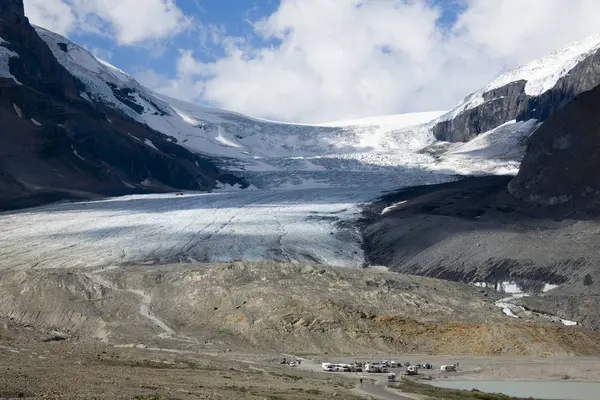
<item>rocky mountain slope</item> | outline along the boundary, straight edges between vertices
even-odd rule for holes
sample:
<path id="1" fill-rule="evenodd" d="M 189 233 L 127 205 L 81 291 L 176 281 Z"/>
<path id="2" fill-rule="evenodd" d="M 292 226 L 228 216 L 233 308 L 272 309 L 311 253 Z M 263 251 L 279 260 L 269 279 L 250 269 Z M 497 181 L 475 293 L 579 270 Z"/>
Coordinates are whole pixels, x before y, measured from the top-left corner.
<path id="1" fill-rule="evenodd" d="M 552 311 L 563 317 L 572 319 L 594 328 L 600 328 L 600 315 L 598 308 L 600 251 L 597 245 L 600 232 L 599 181 L 597 177 L 600 122 L 597 111 L 600 106 L 600 86 L 579 95 L 556 112 L 531 136 L 524 160 L 517 177 L 495 177 L 471 179 L 443 185 L 407 189 L 388 196 L 368 210 L 365 242 L 371 262 L 389 266 L 398 271 L 438 277 L 465 282 L 492 282 L 513 281 L 539 296 L 521 298 L 518 303 L 532 310 Z M 550 283 L 552 290 L 542 291 Z M 386 206 L 390 212 L 380 213 Z"/>
<path id="2" fill-rule="evenodd" d="M 134 192 L 160 191 L 177 189 L 208 190 L 214 187 L 217 179 L 227 181 L 232 178 L 224 174 L 211 162 L 174 143 L 169 137 L 140 123 L 124 113 L 85 99 L 83 83 L 59 64 L 50 49 L 31 26 L 24 14 L 22 1 L 11 0 L 0 5 L 0 117 L 4 123 L 0 140 L 0 208 L 21 207 L 64 198 L 87 198 L 99 195 L 115 195 Z"/>
<path id="3" fill-rule="evenodd" d="M 512 300 L 527 309 L 551 312 L 593 328 L 600 328 L 600 314 L 598 310 L 598 292 L 600 252 L 597 245 L 600 228 L 598 164 L 600 160 L 598 152 L 600 120 L 596 112 L 600 104 L 599 35 L 594 36 L 501 76 L 485 88 L 468 97 L 452 111 L 431 123 L 433 133 L 442 140 L 461 141 L 477 137 L 463 147 L 467 148 L 491 135 L 506 136 L 499 124 L 511 119 L 534 125 L 526 137 L 527 148 L 517 176 L 504 176 L 469 179 L 454 183 L 405 189 L 383 197 L 380 202 L 366 208 L 364 234 L 366 252 L 370 263 L 388 266 L 397 271 L 472 283 L 492 285 L 507 282 L 535 295 Z M 452 144 L 435 144 L 426 149 L 429 153 L 453 148 Z"/>
<path id="4" fill-rule="evenodd" d="M 600 86 L 581 95 L 553 115 L 530 139 L 527 152 L 520 169 L 519 173 L 509 186 L 512 195 L 523 200 L 544 205 L 554 205 L 558 204 L 571 205 L 576 213 L 585 215 L 586 210 L 590 214 L 597 214 L 600 191 L 600 180 L 596 173 L 600 164 L 600 116 L 597 111 L 600 104 Z"/>
<path id="5" fill-rule="evenodd" d="M 134 346 L 142 343 L 147 348 L 175 348 L 219 353 L 228 348 L 234 351 L 288 352 L 349 354 L 430 352 L 438 354 L 496 354 L 535 355 L 598 354 L 600 350 L 600 335 L 585 329 L 566 327 L 546 320 L 524 319 L 517 321 L 507 316 L 493 303 L 500 296 L 474 287 L 433 279 L 407 276 L 378 270 L 342 269 L 306 264 L 254 263 L 228 263 L 230 264 L 119 268 L 94 271 L 60 270 L 1 271 L 0 284 L 0 317 L 11 318 L 14 323 L 55 330 L 79 339 L 96 338 L 121 346 Z"/>
<path id="6" fill-rule="evenodd" d="M 542 121 L 578 94 L 597 84 L 596 56 L 599 40 L 593 37 L 502 76 L 480 91 L 471 95 L 451 111 L 401 115 L 317 125 L 302 125 L 268 121 L 206 106 L 194 105 L 153 93 L 121 70 L 101 60 L 68 39 L 39 27 L 31 28 L 22 12 L 22 1 L 11 2 L 4 10 L 0 48 L 0 75 L 2 79 L 2 116 L 13 129 L 3 138 L 6 142 L 2 156 L 4 208 L 30 205 L 57 199 L 181 189 L 210 190 L 218 183 L 246 185 L 248 180 L 258 188 L 319 187 L 344 186 L 363 187 L 384 182 L 391 187 L 454 180 L 454 174 L 516 173 L 528 137 Z M 467 141 L 478 136 L 473 142 L 463 145 L 446 142 Z M 24 135 L 13 133 L 19 130 L 28 133 Z"/>
<path id="7" fill-rule="evenodd" d="M 453 142 L 461 142 L 468 141 L 480 134 L 495 128 L 509 120 L 526 121 L 533 119 L 542 122 L 549 118 L 554 112 L 567 104 L 578 95 L 595 87 L 600 84 L 600 35 L 594 35 L 545 57 L 536 60 L 500 76 L 484 88 L 468 96 L 449 112 L 434 121 L 433 134 L 437 139 Z"/>

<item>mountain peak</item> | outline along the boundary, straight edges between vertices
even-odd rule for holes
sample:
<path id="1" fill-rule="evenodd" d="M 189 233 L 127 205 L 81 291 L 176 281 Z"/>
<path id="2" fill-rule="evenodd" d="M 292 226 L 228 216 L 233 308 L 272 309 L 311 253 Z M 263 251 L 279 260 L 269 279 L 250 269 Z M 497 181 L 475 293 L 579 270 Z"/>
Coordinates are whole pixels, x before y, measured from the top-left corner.
<path id="1" fill-rule="evenodd" d="M 0 4 L 0 19 L 6 20 L 14 22 L 21 22 L 25 17 L 23 0 L 3 0 Z"/>

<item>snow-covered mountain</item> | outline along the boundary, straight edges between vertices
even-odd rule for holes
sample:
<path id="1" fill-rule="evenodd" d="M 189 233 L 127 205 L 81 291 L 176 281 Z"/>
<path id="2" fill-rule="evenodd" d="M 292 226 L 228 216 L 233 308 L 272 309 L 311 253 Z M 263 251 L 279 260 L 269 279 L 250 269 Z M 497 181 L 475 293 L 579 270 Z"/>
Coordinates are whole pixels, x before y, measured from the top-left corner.
<path id="1" fill-rule="evenodd" d="M 554 112 L 568 103 L 579 94 L 592 89 L 600 84 L 600 34 L 596 34 L 553 53 L 510 71 L 500 76 L 481 89 L 469 95 L 450 111 L 437 119 L 433 128 L 434 136 L 440 140 L 457 141 L 467 141 L 510 120 L 525 121 L 533 119 L 543 122 Z"/>
<path id="2" fill-rule="evenodd" d="M 0 137 L 0 209 L 24 207 L 64 199 L 84 199 L 110 195 L 181 190 L 211 190 L 220 182 L 246 184 L 243 180 L 222 172 L 213 162 L 177 144 L 164 134 L 133 118 L 126 112 L 110 106 L 108 101 L 92 102 L 81 89 L 91 84 L 83 73 L 75 74 L 64 68 L 31 25 L 24 13 L 23 1 L 17 0 L 0 2 L 0 118 L 2 122 L 2 133 Z M 127 89 L 114 91 L 126 101 Z M 90 67 L 96 59 L 80 59 Z"/>
<path id="3" fill-rule="evenodd" d="M 316 125 L 287 123 L 267 120 L 206 106 L 192 104 L 158 94 L 148 90 L 127 74 L 65 38 L 42 28 L 36 28 L 39 35 L 48 45 L 59 62 L 83 83 L 82 97 L 94 103 L 101 103 L 119 110 L 147 126 L 168 136 L 171 140 L 195 153 L 211 157 L 223 167 L 247 178 L 257 187 L 281 187 L 365 186 L 387 180 L 390 185 L 437 182 L 441 179 L 452 179 L 453 174 L 490 173 L 516 173 L 519 159 L 523 155 L 524 143 L 520 138 L 528 136 L 536 124 L 509 124 L 499 131 L 509 134 L 505 136 L 495 131 L 488 136 L 494 138 L 493 149 L 486 150 L 486 141 L 481 139 L 472 146 L 479 146 L 477 152 L 460 151 L 451 146 L 453 151 L 430 152 L 422 150 L 439 144 L 433 134 L 434 122 L 447 113 L 443 111 L 395 115 L 327 123 Z"/>
<path id="4" fill-rule="evenodd" d="M 600 43 L 600 36 L 594 36 L 551 55 L 504 74 L 477 92 L 468 96 L 452 110 L 387 116 L 312 125 L 270 121 L 212 107 L 192 104 L 155 93 L 141 85 L 131 76 L 60 35 L 38 27 L 36 32 L 48 46 L 56 59 L 80 84 L 80 98 L 94 106 L 107 107 L 164 135 L 166 141 L 184 148 L 193 154 L 210 158 L 222 168 L 250 180 L 255 187 L 266 188 L 345 186 L 365 186 L 384 181 L 391 186 L 416 182 L 427 183 L 451 179 L 456 174 L 516 173 L 526 145 L 526 139 L 550 113 L 587 88 L 600 83 L 600 71 L 596 71 L 594 62 Z M 0 75 L 12 79 L 8 60 L 20 55 L 0 44 Z M 142 137 L 141 143 L 160 152 L 155 139 Z M 451 142 L 474 140 L 462 146 Z"/>

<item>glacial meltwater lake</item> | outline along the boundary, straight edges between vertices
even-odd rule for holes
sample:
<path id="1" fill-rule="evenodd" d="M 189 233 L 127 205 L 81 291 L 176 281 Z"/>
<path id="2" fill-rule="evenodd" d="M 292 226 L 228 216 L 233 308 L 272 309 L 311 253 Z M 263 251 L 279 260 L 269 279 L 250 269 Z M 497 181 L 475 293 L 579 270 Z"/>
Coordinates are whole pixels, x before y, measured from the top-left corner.
<path id="1" fill-rule="evenodd" d="M 433 386 L 450 389 L 457 389 L 470 390 L 475 389 L 489 393 L 502 393 L 509 396 L 515 397 L 526 398 L 531 397 L 535 399 L 546 400 L 600 400 L 600 382 L 549 382 L 499 381 L 436 381 L 429 383 Z"/>

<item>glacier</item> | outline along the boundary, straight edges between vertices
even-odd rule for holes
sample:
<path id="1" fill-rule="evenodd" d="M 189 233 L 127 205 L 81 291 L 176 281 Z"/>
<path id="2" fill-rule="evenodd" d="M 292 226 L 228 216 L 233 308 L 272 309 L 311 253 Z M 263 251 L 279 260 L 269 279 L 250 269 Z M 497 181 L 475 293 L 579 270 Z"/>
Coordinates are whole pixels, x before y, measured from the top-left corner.
<path id="1" fill-rule="evenodd" d="M 438 142 L 431 132 L 432 122 L 446 115 L 446 111 L 394 115 L 311 125 L 272 121 L 207 106 L 192 104 L 155 93 L 138 83 L 134 78 L 65 38 L 42 28 L 35 28 L 59 62 L 84 84 L 80 96 L 91 102 L 110 106 L 162 133 L 172 141 L 213 160 L 223 169 L 247 178 L 252 183 L 248 189 L 221 184 L 211 193 L 178 193 L 128 196 L 95 201 L 56 204 L 15 212 L 0 213 L 0 229 L 4 233 L 0 255 L 1 267 L 55 268 L 62 267 L 101 267 L 117 265 L 245 260 L 250 261 L 272 260 L 291 262 L 311 262 L 344 267 L 359 267 L 365 264 L 360 233 L 354 223 L 360 214 L 362 204 L 371 202 L 385 192 L 410 186 L 441 183 L 458 179 L 460 175 L 493 174 L 515 174 L 524 153 L 526 139 L 537 127 L 536 121 L 509 122 L 465 144 Z M 147 145 L 159 151 L 150 140 Z"/>

